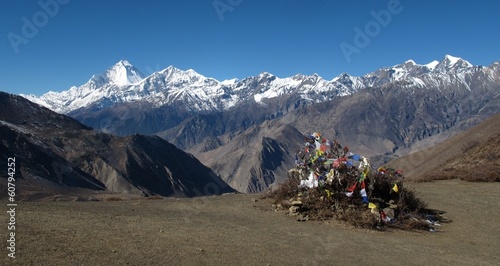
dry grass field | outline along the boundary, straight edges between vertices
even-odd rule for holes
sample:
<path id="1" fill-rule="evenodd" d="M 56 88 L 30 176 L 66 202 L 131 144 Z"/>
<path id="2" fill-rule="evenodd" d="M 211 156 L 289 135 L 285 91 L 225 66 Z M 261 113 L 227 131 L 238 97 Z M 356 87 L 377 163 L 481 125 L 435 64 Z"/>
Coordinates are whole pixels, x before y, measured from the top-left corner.
<path id="1" fill-rule="evenodd" d="M 270 201 L 260 199 L 258 195 L 231 194 L 220 196 L 186 199 L 165 198 L 145 199 L 124 199 L 114 196 L 101 196 L 101 201 L 72 201 L 79 199 L 62 196 L 54 197 L 30 195 L 38 201 L 19 202 L 16 211 L 16 259 L 8 258 L 5 238 L 2 242 L 0 265 L 244 265 L 498 265 L 500 258 L 498 247 L 500 243 L 500 201 L 500 183 L 471 183 L 458 180 L 446 180 L 426 183 L 408 183 L 431 208 L 446 211 L 444 215 L 453 222 L 441 225 L 438 232 L 416 231 L 380 231 L 354 228 L 333 222 L 300 222 L 281 213 L 272 211 Z M 2 235 L 7 239 L 7 227 L 2 225 Z M 6 225 L 9 218 L 4 211 L 2 221 Z"/>

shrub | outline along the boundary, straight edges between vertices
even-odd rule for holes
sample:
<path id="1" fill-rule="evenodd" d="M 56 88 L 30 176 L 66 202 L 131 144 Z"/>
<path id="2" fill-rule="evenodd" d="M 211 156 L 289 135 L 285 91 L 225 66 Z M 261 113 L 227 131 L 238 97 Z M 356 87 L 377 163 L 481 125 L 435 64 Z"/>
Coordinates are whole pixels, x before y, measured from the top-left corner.
<path id="1" fill-rule="evenodd" d="M 105 197 L 104 200 L 107 201 L 123 201 L 123 198 L 116 196 L 108 196 L 110 197 Z"/>
<path id="2" fill-rule="evenodd" d="M 160 200 L 164 199 L 164 197 L 157 195 L 152 195 L 154 196 L 150 196 L 145 199 L 149 200 Z"/>

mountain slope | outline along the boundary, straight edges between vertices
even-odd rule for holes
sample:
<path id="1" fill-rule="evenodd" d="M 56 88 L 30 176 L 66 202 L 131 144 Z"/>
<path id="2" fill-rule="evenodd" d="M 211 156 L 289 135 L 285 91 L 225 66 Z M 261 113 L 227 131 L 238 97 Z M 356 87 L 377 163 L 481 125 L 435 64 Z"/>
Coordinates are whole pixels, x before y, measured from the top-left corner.
<path id="1" fill-rule="evenodd" d="M 21 97 L 0 92 L 0 110 L 1 152 L 0 156 L 4 161 L 9 157 L 16 157 L 17 177 L 23 180 L 38 180 L 43 183 L 49 182 L 54 187 L 77 187 L 140 195 L 187 196 L 199 196 L 209 194 L 218 194 L 234 191 L 209 169 L 191 155 L 187 154 L 161 138 L 136 135 L 125 137 L 118 137 L 93 130 L 68 117 L 53 112 L 28 101 Z"/>
<path id="2" fill-rule="evenodd" d="M 302 134 L 293 127 L 289 125 L 281 124 L 274 121 L 267 121 L 259 125 L 250 127 L 246 130 L 238 132 L 234 132 L 219 137 L 215 139 L 207 139 L 204 143 L 194 146 L 190 151 L 206 165 L 223 178 L 227 183 L 240 192 L 249 193 L 258 193 L 270 186 L 284 181 L 287 176 L 287 171 L 295 166 L 294 160 L 294 156 L 296 149 L 302 147 L 304 139 Z M 209 143 L 218 142 L 217 148 L 207 149 Z"/>
<path id="3" fill-rule="evenodd" d="M 456 178 L 460 177 L 469 180 L 493 180 L 500 181 L 500 114 L 496 114 L 475 127 L 447 139 L 441 143 L 423 150 L 390 161 L 387 166 L 404 170 L 406 176 L 412 179 L 420 180 L 443 179 Z"/>

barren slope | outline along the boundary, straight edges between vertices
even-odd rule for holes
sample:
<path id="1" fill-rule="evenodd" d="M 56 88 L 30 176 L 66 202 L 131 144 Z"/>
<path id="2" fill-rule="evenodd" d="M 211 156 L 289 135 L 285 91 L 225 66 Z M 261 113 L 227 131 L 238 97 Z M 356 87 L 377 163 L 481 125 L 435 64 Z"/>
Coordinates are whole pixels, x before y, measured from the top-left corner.
<path id="1" fill-rule="evenodd" d="M 428 178 L 433 175 L 437 177 L 440 176 L 456 177 L 473 175 L 479 170 L 489 168 L 492 172 L 500 166 L 500 146 L 499 142 L 500 122 L 500 114 L 496 114 L 483 122 L 467 131 L 458 134 L 437 145 L 402 157 L 389 162 L 388 166 L 395 168 L 404 170 L 406 176 L 411 179 Z M 467 172 L 472 168 L 473 172 Z"/>
<path id="2" fill-rule="evenodd" d="M 271 185 L 281 183 L 287 176 L 287 171 L 295 166 L 294 159 L 294 155 L 297 148 L 301 147 L 303 140 L 303 135 L 293 127 L 289 125 L 282 124 L 275 121 L 267 121 L 258 126 L 252 126 L 244 131 L 225 135 L 217 139 L 218 142 L 225 144 L 215 148 L 204 152 L 203 147 L 208 146 L 207 142 L 202 143 L 194 147 L 191 151 L 201 162 L 209 167 L 226 182 L 237 191 L 245 193 L 258 193 L 264 190 Z"/>

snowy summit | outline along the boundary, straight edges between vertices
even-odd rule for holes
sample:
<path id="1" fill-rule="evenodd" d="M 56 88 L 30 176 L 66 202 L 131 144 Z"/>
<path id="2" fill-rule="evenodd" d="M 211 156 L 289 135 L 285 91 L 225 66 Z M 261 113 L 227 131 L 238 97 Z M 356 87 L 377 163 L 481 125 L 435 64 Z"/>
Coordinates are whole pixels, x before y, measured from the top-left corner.
<path id="1" fill-rule="evenodd" d="M 109 69 L 102 75 L 97 78 L 99 78 L 120 86 L 135 84 L 141 81 L 145 78 L 145 75 L 143 74 L 126 60 L 121 60 Z"/>

